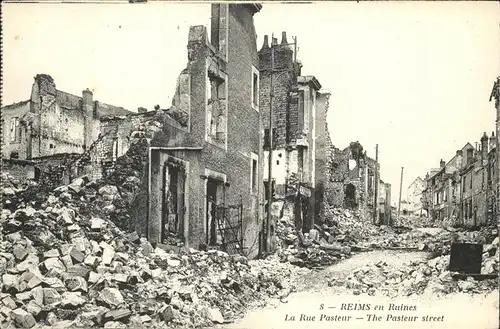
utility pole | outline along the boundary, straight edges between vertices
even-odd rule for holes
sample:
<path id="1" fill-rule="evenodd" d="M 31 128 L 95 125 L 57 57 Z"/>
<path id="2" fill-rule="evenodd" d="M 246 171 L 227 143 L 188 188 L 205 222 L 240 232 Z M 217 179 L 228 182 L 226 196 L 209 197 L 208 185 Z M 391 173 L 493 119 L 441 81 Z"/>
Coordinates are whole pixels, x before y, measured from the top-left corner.
<path id="1" fill-rule="evenodd" d="M 402 193 L 402 189 L 403 177 L 403 173 L 404 167 L 402 167 L 401 170 L 400 188 L 399 196 L 398 209 L 398 214 L 397 218 L 399 222 L 400 214 L 401 199 Z"/>
<path id="2" fill-rule="evenodd" d="M 378 151 L 378 144 L 376 144 L 376 161 L 375 166 L 374 185 L 375 189 L 374 194 L 374 206 L 373 219 L 373 223 L 377 225 L 378 223 L 378 194 L 379 176 Z"/>
<path id="3" fill-rule="evenodd" d="M 271 39 L 271 62 L 270 85 L 270 100 L 269 123 L 269 144 L 268 167 L 268 202 L 266 227 L 265 242 L 265 248 L 266 252 L 270 252 L 270 232 L 271 214 L 271 210 L 273 195 L 272 168 L 273 137 L 273 105 L 274 91 L 273 84 L 274 62 L 274 34 L 272 34 Z"/>
<path id="4" fill-rule="evenodd" d="M 270 100 L 269 123 L 269 146 L 268 169 L 268 202 L 267 217 L 265 225 L 265 229 L 264 248 L 266 252 L 270 252 L 270 240 L 271 216 L 271 212 L 273 193 L 272 168 L 273 160 L 272 151 L 273 153 L 273 106 L 274 94 L 273 77 L 274 73 L 284 72 L 288 72 L 288 69 L 280 70 L 275 71 L 274 66 L 274 53 L 275 47 L 284 46 L 294 46 L 294 62 L 296 62 L 297 54 L 297 38 L 293 37 L 294 43 L 288 43 L 274 44 L 274 34 L 272 34 L 271 39 L 271 61 L 270 84 Z"/>

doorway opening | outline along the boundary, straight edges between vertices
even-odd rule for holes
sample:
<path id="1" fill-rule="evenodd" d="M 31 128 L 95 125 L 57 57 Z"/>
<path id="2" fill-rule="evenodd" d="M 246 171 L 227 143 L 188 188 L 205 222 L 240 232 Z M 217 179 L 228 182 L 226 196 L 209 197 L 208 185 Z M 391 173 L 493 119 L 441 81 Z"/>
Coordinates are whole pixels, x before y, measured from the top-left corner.
<path id="1" fill-rule="evenodd" d="M 345 189 L 345 204 L 346 208 L 352 209 L 356 208 L 357 205 L 356 200 L 356 189 L 354 185 L 352 184 L 348 184 Z"/>
<path id="2" fill-rule="evenodd" d="M 185 174 L 183 168 L 173 163 L 166 162 L 163 169 L 162 204 L 162 222 L 161 241 L 165 244 L 177 244 L 184 241 L 183 233 L 184 229 L 185 197 Z"/>

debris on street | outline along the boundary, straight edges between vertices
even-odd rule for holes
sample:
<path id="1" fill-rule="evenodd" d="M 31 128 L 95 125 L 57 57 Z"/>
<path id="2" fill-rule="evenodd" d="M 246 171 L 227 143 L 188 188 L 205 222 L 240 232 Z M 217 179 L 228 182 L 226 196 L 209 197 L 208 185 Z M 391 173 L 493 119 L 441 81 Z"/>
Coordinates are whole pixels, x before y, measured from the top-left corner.
<path id="1" fill-rule="evenodd" d="M 62 186 L 44 196 L 40 195 L 35 199 L 25 197 L 33 186 L 21 186 L 6 173 L 2 173 L 3 208 L 0 221 L 3 233 L 0 237 L 1 300 L 0 328 L 31 328 L 37 323 L 69 328 L 100 326 L 117 328 L 126 326 L 135 327 L 167 326 L 172 327 L 201 327 L 223 322 L 241 315 L 251 302 L 263 303 L 267 297 L 285 298 L 294 288 L 293 280 L 302 270 L 292 265 L 269 260 L 248 260 L 242 255 L 230 255 L 219 250 L 199 251 L 192 249 L 175 253 L 153 246 L 136 234 L 123 232 L 106 215 L 81 211 L 80 205 L 90 201 L 89 194 L 97 204 L 118 200 L 117 187 L 108 184 L 95 191 L 95 182 L 79 181 L 77 189 L 74 185 Z"/>

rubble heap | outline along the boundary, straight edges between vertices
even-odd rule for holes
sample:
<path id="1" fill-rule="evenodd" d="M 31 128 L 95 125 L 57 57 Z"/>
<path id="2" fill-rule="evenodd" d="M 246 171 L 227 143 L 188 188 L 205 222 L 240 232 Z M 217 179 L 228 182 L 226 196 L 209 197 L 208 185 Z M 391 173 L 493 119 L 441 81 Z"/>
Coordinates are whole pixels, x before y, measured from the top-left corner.
<path id="1" fill-rule="evenodd" d="M 127 233 L 118 228 L 104 213 L 101 218 L 81 210 L 86 194 L 95 192 L 95 183 L 80 179 L 67 186 L 61 187 L 50 193 L 45 200 L 30 201 L 24 196 L 31 188 L 17 188 L 9 175 L 2 172 L 3 208 L 0 219 L 3 233 L 0 237 L 0 271 L 2 275 L 0 287 L 0 328 L 31 328 L 38 323 L 63 328 L 103 327 L 108 328 L 143 327 L 201 327 L 223 322 L 240 315 L 251 302 L 261 302 L 270 296 L 283 297 L 294 290 L 294 279 L 299 269 L 288 264 L 273 264 L 270 260 L 249 261 L 241 255 L 232 256 L 220 251 L 200 251 L 192 250 L 175 253 L 152 247 L 146 240 L 135 233 Z M 95 204 L 113 204 L 116 186 L 106 185 L 98 189 L 94 199 Z"/>
<path id="2" fill-rule="evenodd" d="M 287 262 L 302 267 L 319 269 L 333 264 L 350 256 L 351 250 L 349 247 L 340 243 L 345 241 L 342 239 L 331 239 L 332 235 L 318 227 L 303 235 L 303 242 L 299 237 L 293 221 L 290 217 L 285 215 L 277 221 L 276 229 L 277 245 L 277 254 L 282 262 Z"/>
<path id="3" fill-rule="evenodd" d="M 437 256 L 449 254 L 452 242 L 490 244 L 498 235 L 498 229 L 490 227 L 484 227 L 475 231 L 468 231 L 449 227 L 445 228 L 433 227 L 417 227 L 374 225 L 368 220 L 364 220 L 359 212 L 344 209 L 327 207 L 325 211 L 325 217 L 321 226 L 316 225 L 314 229 L 304 235 L 304 241 L 300 241 L 299 237 L 292 219 L 286 215 L 277 221 L 276 229 L 277 239 L 277 252 L 281 260 L 297 265 L 312 268 L 318 268 L 330 265 L 351 255 L 351 252 L 375 250 L 385 250 L 390 249 L 403 250 L 427 251 Z"/>
<path id="4" fill-rule="evenodd" d="M 471 275 L 464 280 L 453 280 L 455 273 L 448 271 L 450 258 L 448 254 L 430 259 L 413 262 L 396 270 L 390 269 L 385 261 L 362 267 L 356 270 L 344 281 L 330 281 L 329 286 L 344 286 L 353 290 L 354 294 L 358 295 L 364 293 L 371 295 L 380 294 L 392 297 L 425 294 L 446 294 L 458 292 L 477 293 L 489 292 L 498 288 L 497 279 L 493 278 L 477 282 Z M 498 238 L 491 244 L 485 245 L 482 264 L 481 274 L 498 274 L 499 260 Z"/>

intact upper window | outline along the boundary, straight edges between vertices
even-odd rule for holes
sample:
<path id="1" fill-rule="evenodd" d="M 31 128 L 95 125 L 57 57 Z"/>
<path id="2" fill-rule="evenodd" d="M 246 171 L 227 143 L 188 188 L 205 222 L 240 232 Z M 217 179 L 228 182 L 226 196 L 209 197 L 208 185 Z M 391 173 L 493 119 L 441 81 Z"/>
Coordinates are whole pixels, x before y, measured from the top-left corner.
<path id="1" fill-rule="evenodd" d="M 253 65 L 252 68 L 252 87 L 251 94 L 252 104 L 252 108 L 253 108 L 258 111 L 259 109 L 259 91 L 260 93 L 259 86 L 259 72 Z"/>

